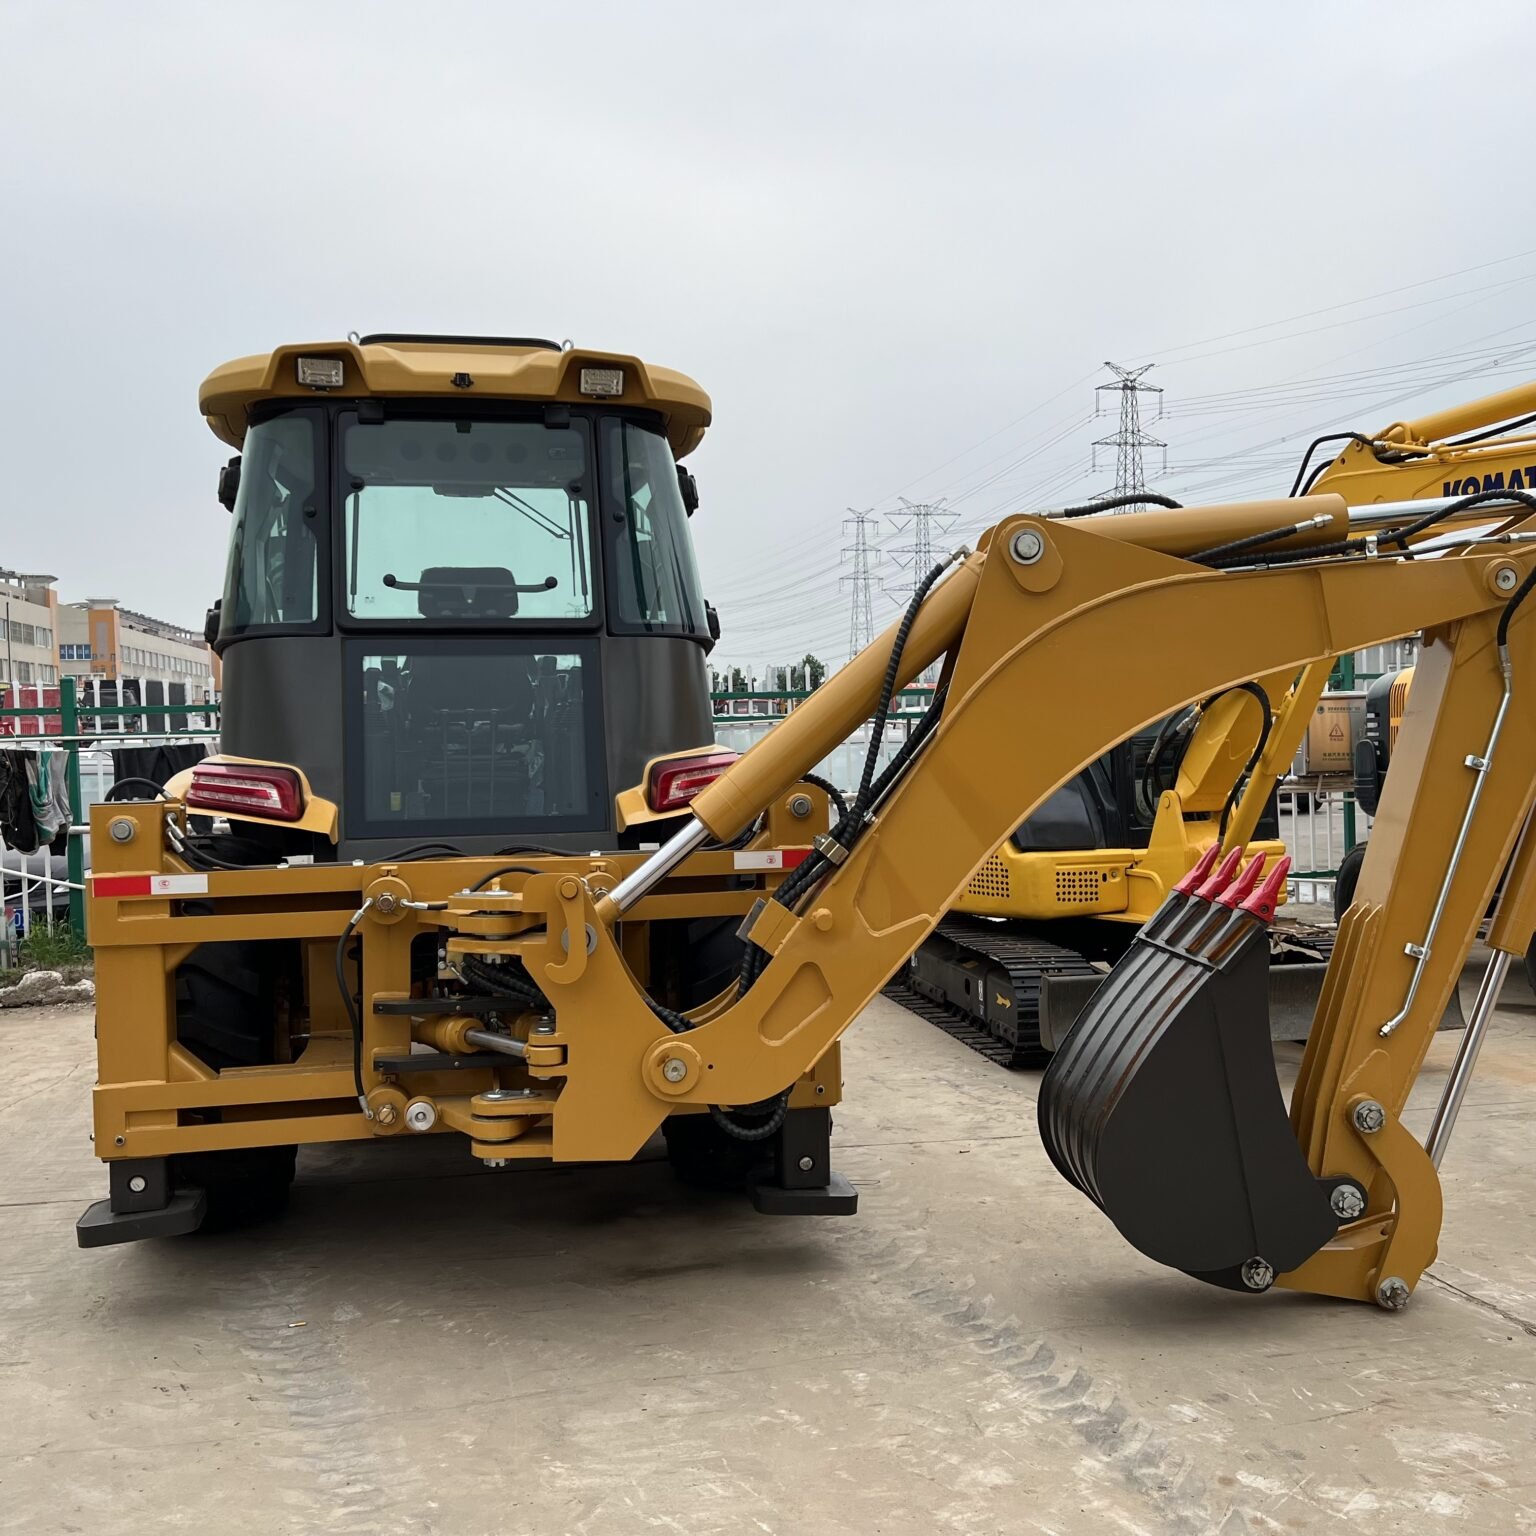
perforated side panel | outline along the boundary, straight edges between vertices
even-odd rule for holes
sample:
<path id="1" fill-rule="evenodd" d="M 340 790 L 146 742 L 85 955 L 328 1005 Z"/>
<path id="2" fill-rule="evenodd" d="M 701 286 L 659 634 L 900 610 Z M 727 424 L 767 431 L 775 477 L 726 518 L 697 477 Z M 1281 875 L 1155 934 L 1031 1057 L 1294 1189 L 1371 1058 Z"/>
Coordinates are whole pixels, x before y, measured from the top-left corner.
<path id="1" fill-rule="evenodd" d="M 999 856 L 995 854 L 990 856 L 968 883 L 967 890 L 969 895 L 999 899 L 1007 899 L 1011 893 L 1007 863 Z"/>
<path id="2" fill-rule="evenodd" d="M 1101 872 L 1096 869 L 1078 869 L 1074 870 L 1058 870 L 1055 875 L 1055 895 L 1058 902 L 1064 904 L 1096 904 L 1101 896 Z"/>

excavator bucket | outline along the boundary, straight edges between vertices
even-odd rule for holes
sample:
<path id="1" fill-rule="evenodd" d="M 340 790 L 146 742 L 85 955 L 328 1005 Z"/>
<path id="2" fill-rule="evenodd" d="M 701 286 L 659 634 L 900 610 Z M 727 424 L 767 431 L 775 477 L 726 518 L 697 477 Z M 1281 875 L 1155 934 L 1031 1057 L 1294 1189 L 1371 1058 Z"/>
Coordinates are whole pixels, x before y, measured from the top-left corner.
<path id="1" fill-rule="evenodd" d="M 1038 1106 L 1042 1141 L 1059 1171 L 1100 1206 L 1129 1241 L 1149 1257 L 1211 1283 L 1238 1290 L 1267 1290 L 1276 1274 L 1295 1268 L 1333 1236 L 1340 1225 L 1332 1204 L 1336 1182 L 1315 1179 L 1294 1139 L 1274 1066 L 1267 1012 L 1269 960 L 1266 928 L 1289 861 L 1281 861 L 1260 890 L 1252 891 L 1259 860 L 1239 876 L 1233 858 L 1198 888 L 1175 891 L 1122 958 L 1078 1020 L 1044 1074 Z"/>

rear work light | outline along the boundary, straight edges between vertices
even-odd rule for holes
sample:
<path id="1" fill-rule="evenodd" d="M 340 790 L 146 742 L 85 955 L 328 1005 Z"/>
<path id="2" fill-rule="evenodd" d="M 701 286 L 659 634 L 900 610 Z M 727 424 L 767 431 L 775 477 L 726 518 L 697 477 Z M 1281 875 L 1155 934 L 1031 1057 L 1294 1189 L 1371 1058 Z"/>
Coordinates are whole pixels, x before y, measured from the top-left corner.
<path id="1" fill-rule="evenodd" d="M 304 811 L 304 796 L 300 778 L 293 769 L 277 766 L 208 762 L 196 766 L 185 799 L 189 807 L 242 814 L 289 822 L 299 820 Z"/>
<path id="2" fill-rule="evenodd" d="M 696 795 L 717 779 L 738 760 L 740 754 L 728 751 L 672 759 L 657 766 L 651 774 L 647 797 L 652 810 L 659 812 L 680 809 L 688 805 Z"/>
<path id="3" fill-rule="evenodd" d="M 297 381 L 300 386 L 316 389 L 337 389 L 343 386 L 344 378 L 344 365 L 340 359 L 300 357 L 296 361 Z"/>
<path id="4" fill-rule="evenodd" d="M 594 397 L 614 397 L 622 395 L 624 388 L 624 374 L 621 368 L 583 367 L 579 375 L 579 389 L 582 394 Z"/>

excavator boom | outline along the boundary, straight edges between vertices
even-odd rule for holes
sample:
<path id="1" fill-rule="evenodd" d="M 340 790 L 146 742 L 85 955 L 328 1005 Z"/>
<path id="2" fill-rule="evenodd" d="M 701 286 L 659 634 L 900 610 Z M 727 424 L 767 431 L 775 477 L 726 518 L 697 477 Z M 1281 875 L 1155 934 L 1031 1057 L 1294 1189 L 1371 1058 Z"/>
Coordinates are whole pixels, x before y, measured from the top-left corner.
<path id="1" fill-rule="evenodd" d="M 1230 567 L 1201 564 L 1197 544 L 1226 545 L 1295 522 L 1272 505 L 1195 512 L 1186 526 L 1158 513 L 1068 524 L 1025 516 L 1000 523 L 916 611 L 902 648 L 897 683 L 945 655 L 938 720 L 909 771 L 822 852 L 821 879 L 802 879 L 794 901 L 769 901 L 747 931 L 767 960 L 748 990 L 683 1038 L 701 1070 L 685 1091 L 741 1104 L 761 1101 L 793 1078 L 787 1062 L 824 1050 L 939 919 L 980 862 L 1018 820 L 1101 749 L 1162 714 L 1241 681 L 1425 630 L 1422 666 L 1360 888 L 1333 959 L 1291 1112 L 1295 1151 L 1287 1199 L 1305 1199 L 1308 1233 L 1327 1227 L 1326 1241 L 1274 1268 L 1282 1285 L 1378 1301 L 1387 1278 L 1410 1290 L 1434 1255 L 1440 1212 L 1433 1164 L 1399 1119 L 1442 1009 L 1529 810 L 1536 777 L 1536 712 L 1509 707 L 1514 682 L 1536 683 L 1536 627 L 1519 611 L 1536 555 L 1519 532 L 1428 558 L 1410 558 L 1416 540 L 1455 531 L 1488 511 L 1454 504 L 1396 551 L 1386 536 L 1407 524 L 1317 497 L 1333 537 L 1276 536 Z M 695 824 L 589 913 L 603 929 L 695 840 L 727 840 L 879 702 L 877 676 L 897 641 L 886 635 L 696 799 Z M 1250 1093 L 1255 1135 L 1233 1128 L 1231 1105 L 1167 1079 L 1156 1114 L 1132 1126 L 1132 1143 L 1150 1167 L 1186 1120 L 1203 1121 L 1203 1155 L 1240 1165 L 1271 1150 L 1284 1113 L 1263 1030 L 1242 1071 L 1268 1070 L 1270 1093 Z M 1222 1235 L 1180 1266 L 1201 1274 L 1269 1256 L 1237 1252 L 1263 1214 Z M 641 999 L 620 1010 L 606 1002 L 600 1012 L 624 1019 L 641 1060 L 659 1060 L 676 1047 L 648 1019 Z M 1186 1151 L 1174 1150 L 1165 1200 L 1199 1200 Z M 599 946 L 577 988 L 623 983 Z M 1362 1209 L 1347 1223 L 1328 1204 L 1341 1180 L 1361 1193 Z M 604 1134 L 633 1143 L 649 1127 L 638 1097 L 631 1127 L 606 1117 Z M 1097 711 L 1073 710 L 1089 676 L 1099 687 Z M 1123 649 L 1123 634 L 1160 635 L 1159 645 Z M 1048 735 L 1030 728 L 1039 717 L 1057 722 Z M 614 1089 L 626 1072 L 613 1054 Z M 1106 1208 L 1125 1227 L 1134 1214 Z"/>

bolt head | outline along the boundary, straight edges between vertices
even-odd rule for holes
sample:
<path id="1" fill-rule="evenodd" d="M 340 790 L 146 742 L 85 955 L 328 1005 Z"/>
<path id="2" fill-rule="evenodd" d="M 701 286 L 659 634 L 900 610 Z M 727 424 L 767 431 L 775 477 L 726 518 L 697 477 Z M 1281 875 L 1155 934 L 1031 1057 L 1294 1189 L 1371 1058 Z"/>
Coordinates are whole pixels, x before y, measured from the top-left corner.
<path id="1" fill-rule="evenodd" d="M 129 1189 L 132 1193 L 139 1194 L 143 1193 L 147 1187 L 147 1180 L 142 1176 L 135 1175 L 131 1177 L 128 1182 Z"/>
<path id="2" fill-rule="evenodd" d="M 482 1158 L 484 1165 L 487 1169 L 496 1170 L 504 1169 L 507 1165 L 508 1160 L 504 1158 L 493 1158 Z"/>
<path id="3" fill-rule="evenodd" d="M 798 1161 L 798 1166 L 801 1171 L 806 1172 L 810 1171 L 815 1165 L 814 1159 L 809 1155 L 801 1157 Z"/>
<path id="4" fill-rule="evenodd" d="M 1385 1122 L 1385 1110 L 1379 1102 L 1367 1099 L 1356 1106 L 1353 1113 L 1353 1121 L 1356 1128 L 1364 1134 L 1373 1134 L 1381 1130 Z"/>
<path id="5" fill-rule="evenodd" d="M 399 1116 L 395 1104 L 386 1102 L 380 1105 L 376 1111 L 375 1118 L 378 1123 L 386 1126 L 393 1125 Z"/>
<path id="6" fill-rule="evenodd" d="M 418 1099 L 407 1105 L 405 1112 L 405 1124 L 414 1132 L 424 1132 L 430 1130 L 435 1124 L 437 1117 L 436 1107 L 428 1100 Z"/>
<path id="7" fill-rule="evenodd" d="M 1334 1189 L 1330 1198 L 1330 1204 L 1334 1214 L 1342 1220 L 1353 1220 L 1363 1213 L 1366 1204 L 1365 1197 L 1357 1187 L 1351 1184 L 1340 1184 Z"/>
<path id="8" fill-rule="evenodd" d="M 394 913 L 398 905 L 398 898 L 392 892 L 383 892 L 375 899 L 375 911 L 380 915 L 386 916 Z"/>
<path id="9" fill-rule="evenodd" d="M 1498 569 L 1494 577 L 1494 583 L 1497 589 L 1502 592 L 1512 592 L 1518 584 L 1519 577 L 1517 571 L 1512 567 L 1505 566 Z"/>
<path id="10" fill-rule="evenodd" d="M 676 1084 L 683 1081 L 688 1074 L 688 1067 L 686 1062 L 680 1058 L 674 1057 L 669 1057 L 662 1064 L 662 1075 L 666 1081 Z"/>
<path id="11" fill-rule="evenodd" d="M 1010 552 L 1016 562 L 1025 565 L 1036 563 L 1044 553 L 1044 541 L 1036 530 L 1026 527 L 1014 534 L 1010 542 Z"/>
<path id="12" fill-rule="evenodd" d="M 1409 1287 L 1400 1277 L 1390 1276 L 1383 1280 L 1378 1287 L 1377 1296 L 1378 1305 L 1384 1309 L 1395 1311 L 1404 1309 L 1410 1300 L 1411 1294 Z"/>
<path id="13" fill-rule="evenodd" d="M 1241 1270 L 1241 1278 L 1246 1287 L 1255 1291 L 1265 1291 L 1273 1285 L 1274 1273 L 1270 1264 L 1260 1257 L 1254 1257 L 1244 1263 Z"/>
<path id="14" fill-rule="evenodd" d="M 134 823 L 129 818 L 119 817 L 113 819 L 109 825 L 109 834 L 112 840 L 121 843 L 126 843 L 132 840 L 136 831 Z"/>
<path id="15" fill-rule="evenodd" d="M 788 802 L 788 808 L 791 814 L 797 818 L 802 819 L 809 816 L 813 808 L 813 802 L 809 796 L 802 794 L 795 794 Z"/>

